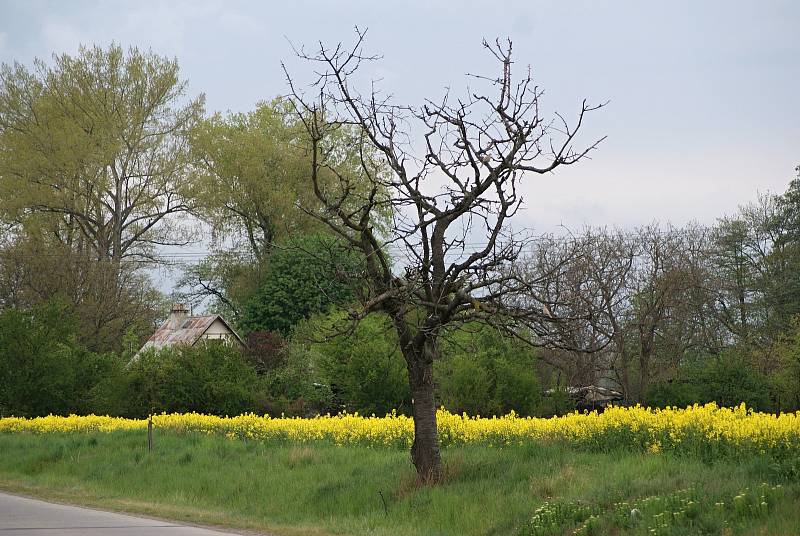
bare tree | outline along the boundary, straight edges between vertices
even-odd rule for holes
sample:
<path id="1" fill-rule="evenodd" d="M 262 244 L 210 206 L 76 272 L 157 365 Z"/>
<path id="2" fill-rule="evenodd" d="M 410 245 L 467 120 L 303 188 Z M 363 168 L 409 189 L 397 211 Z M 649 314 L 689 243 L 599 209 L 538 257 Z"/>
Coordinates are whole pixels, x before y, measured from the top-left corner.
<path id="1" fill-rule="evenodd" d="M 29 309 L 46 302 L 56 301 L 64 305 L 77 321 L 79 341 L 94 351 L 118 351 L 123 336 L 130 334 L 139 337 L 147 337 L 152 333 L 153 323 L 163 309 L 161 295 L 144 274 L 128 261 L 123 264 L 124 269 L 118 272 L 115 266 L 51 241 L 43 241 L 34 236 L 26 235 L 9 243 L 0 245 L 0 310 L 7 308 Z"/>
<path id="2" fill-rule="evenodd" d="M 615 348 L 614 371 L 628 401 L 641 402 L 652 380 L 667 371 L 676 369 L 688 349 L 700 343 L 703 332 L 700 326 L 702 307 L 697 292 L 705 281 L 696 262 L 701 258 L 695 252 L 702 251 L 704 241 L 691 231 L 671 228 L 663 230 L 656 226 L 640 228 L 633 236 L 636 248 L 636 263 L 627 283 L 628 308 L 625 312 L 622 333 Z"/>
<path id="3" fill-rule="evenodd" d="M 625 344 L 623 324 L 630 302 L 628 289 L 636 258 L 635 240 L 620 230 L 594 229 L 588 228 L 579 234 L 553 239 L 549 247 L 538 249 L 535 255 L 528 256 L 524 260 L 529 279 L 538 279 L 544 282 L 542 294 L 538 299 L 553 304 L 554 315 L 569 322 L 558 325 L 562 328 L 562 340 L 570 340 L 568 348 L 542 353 L 542 360 L 566 375 L 567 385 L 582 386 L 595 384 L 612 369 L 614 356 Z M 596 349 L 596 352 L 583 352 L 584 349 Z M 549 273 L 556 277 L 542 277 Z"/>
<path id="4" fill-rule="evenodd" d="M 549 364 L 567 373 L 569 378 L 580 385 L 606 377 L 620 386 L 628 402 L 641 402 L 652 381 L 674 374 L 687 352 L 693 349 L 712 350 L 720 345 L 720 331 L 708 289 L 711 278 L 707 260 L 707 232 L 704 228 L 689 226 L 682 229 L 666 228 L 650 225 L 629 232 L 589 229 L 576 237 L 558 240 L 548 255 L 526 259 L 532 278 L 550 272 L 554 264 L 565 264 L 558 277 L 546 278 L 542 300 L 557 303 L 557 317 L 571 319 L 563 337 L 570 336 L 572 348 L 600 350 L 591 354 L 578 354 L 573 351 L 545 355 Z"/>
<path id="5" fill-rule="evenodd" d="M 529 68 L 518 81 L 512 75 L 512 41 L 482 44 L 501 67 L 498 77 L 472 77 L 485 91 L 469 91 L 464 99 L 450 96 L 415 107 L 397 105 L 372 84 L 365 94 L 356 89 L 355 75 L 364 63 L 378 58 L 363 53 L 364 32 L 357 30 L 357 40 L 350 49 L 340 44 L 330 49 L 321 43 L 315 53 L 298 50 L 298 55 L 316 66 L 317 79 L 304 92 L 286 70 L 293 103 L 312 140 L 311 179 L 322 210 L 308 209 L 363 256 L 365 291 L 360 308 L 351 312 L 353 322 L 377 310 L 388 314 L 396 331 L 407 366 L 412 397 L 415 433 L 411 456 L 421 481 L 436 481 L 441 475 L 432 365 L 438 354 L 437 340 L 444 327 L 467 321 L 487 322 L 540 343 L 559 335 L 551 326 L 556 320 L 547 303 L 531 302 L 540 281 L 526 279 L 514 263 L 532 240 L 527 234 L 514 232 L 509 225 L 523 202 L 519 189 L 522 179 L 548 174 L 560 166 L 573 164 L 584 158 L 601 140 L 577 149 L 574 142 L 586 114 L 599 108 L 583 102 L 573 127 L 558 113 L 552 121 L 541 117 L 539 107 L 542 91 L 534 83 Z M 326 139 L 343 125 L 355 125 L 359 137 L 351 142 L 362 148 L 362 172 L 367 175 L 371 187 L 354 189 L 350 178 L 331 163 L 336 157 L 326 150 Z M 388 231 L 382 234 L 374 221 L 389 208 L 394 216 Z M 371 159 L 377 154 L 390 172 L 372 173 L 377 167 Z M 403 263 L 400 271 L 392 263 L 391 253 Z M 337 180 L 322 182 L 321 177 L 331 173 Z"/>

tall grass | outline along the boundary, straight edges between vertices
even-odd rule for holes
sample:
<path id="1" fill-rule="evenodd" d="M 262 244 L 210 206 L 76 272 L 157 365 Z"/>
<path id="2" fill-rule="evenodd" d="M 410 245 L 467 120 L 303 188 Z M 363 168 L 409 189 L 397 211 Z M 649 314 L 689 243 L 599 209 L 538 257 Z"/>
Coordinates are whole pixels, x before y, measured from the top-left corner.
<path id="1" fill-rule="evenodd" d="M 147 452 L 146 435 L 139 430 L 82 434 L 0 434 L 0 487 L 69 501 L 195 522 L 269 531 L 277 534 L 434 535 L 491 535 L 524 534 L 535 511 L 544 504 L 585 505 L 601 519 L 597 534 L 620 533 L 649 534 L 646 523 L 620 528 L 612 522 L 619 503 L 640 501 L 648 497 L 668 497 L 687 489 L 710 504 L 731 500 L 745 489 L 756 489 L 763 482 L 782 485 L 782 493 L 770 499 L 769 515 L 739 516 L 725 527 L 720 511 L 699 514 L 708 524 L 706 534 L 797 534 L 800 526 L 800 485 L 780 473 L 767 459 L 751 458 L 705 462 L 689 457 L 631 452 L 590 453 L 555 444 L 530 444 L 493 449 L 481 445 L 453 446 L 444 450 L 446 481 L 434 487 L 418 487 L 407 453 L 396 449 L 323 444 L 291 444 L 236 440 L 197 434 L 158 433 L 153 452 Z M 551 534 L 568 534 L 581 523 L 567 519 Z"/>

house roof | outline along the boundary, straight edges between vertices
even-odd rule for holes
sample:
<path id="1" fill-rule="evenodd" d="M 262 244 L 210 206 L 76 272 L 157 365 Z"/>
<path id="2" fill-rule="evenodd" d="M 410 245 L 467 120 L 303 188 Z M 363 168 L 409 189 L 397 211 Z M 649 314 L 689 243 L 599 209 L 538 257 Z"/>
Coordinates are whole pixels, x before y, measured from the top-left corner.
<path id="1" fill-rule="evenodd" d="M 220 320 L 243 346 L 244 343 L 239 336 L 220 315 L 203 315 L 201 316 L 188 316 L 179 326 L 173 326 L 173 319 L 167 319 L 155 332 L 148 340 L 140 350 L 140 352 L 153 348 L 157 350 L 177 344 L 183 344 L 194 345 L 216 320 Z"/>

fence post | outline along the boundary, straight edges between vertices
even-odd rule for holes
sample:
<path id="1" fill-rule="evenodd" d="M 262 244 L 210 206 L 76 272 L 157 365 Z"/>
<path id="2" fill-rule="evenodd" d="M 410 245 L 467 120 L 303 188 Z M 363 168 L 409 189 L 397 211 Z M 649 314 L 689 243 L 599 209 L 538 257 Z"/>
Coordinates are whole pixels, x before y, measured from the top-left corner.
<path id="1" fill-rule="evenodd" d="M 151 452 L 153 448 L 153 429 L 152 416 L 151 414 L 148 418 L 148 428 L 147 426 L 148 434 L 148 451 Z"/>

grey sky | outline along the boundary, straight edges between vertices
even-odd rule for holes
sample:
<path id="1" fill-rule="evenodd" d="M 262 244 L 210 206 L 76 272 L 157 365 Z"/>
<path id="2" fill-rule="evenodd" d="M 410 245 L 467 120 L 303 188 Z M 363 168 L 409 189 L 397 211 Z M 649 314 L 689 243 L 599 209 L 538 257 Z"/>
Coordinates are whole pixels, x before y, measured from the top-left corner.
<path id="1" fill-rule="evenodd" d="M 286 92 L 279 61 L 286 58 L 297 74 L 305 68 L 293 61 L 287 39 L 310 46 L 320 39 L 328 43 L 352 40 L 354 25 L 369 28 L 368 48 L 385 56 L 372 72 L 402 103 L 419 104 L 424 96 L 439 96 L 445 86 L 464 88 L 466 72 L 485 72 L 493 66 L 480 47 L 482 37 L 510 36 L 514 41 L 517 63 L 532 65 L 537 82 L 546 90 L 547 104 L 568 115 L 576 113 L 584 96 L 595 102 L 610 100 L 609 107 L 591 116 L 584 140 L 604 134 L 609 136 L 591 160 L 549 176 L 531 178 L 526 189 L 527 209 L 522 218 L 538 231 L 547 231 L 562 223 L 574 228 L 583 224 L 628 226 L 656 220 L 681 224 L 693 219 L 705 224 L 755 198 L 757 191 L 784 192 L 800 159 L 800 1 L 545 2 L 532 0 L 516 2 L 353 1 L 343 2 L 111 2 L 41 2 L 0 0 L 0 61 L 30 63 L 33 57 L 48 57 L 53 51 L 74 53 L 80 43 L 135 45 L 177 58 L 193 93 L 206 92 L 208 110 L 250 110 L 256 102 Z"/>

